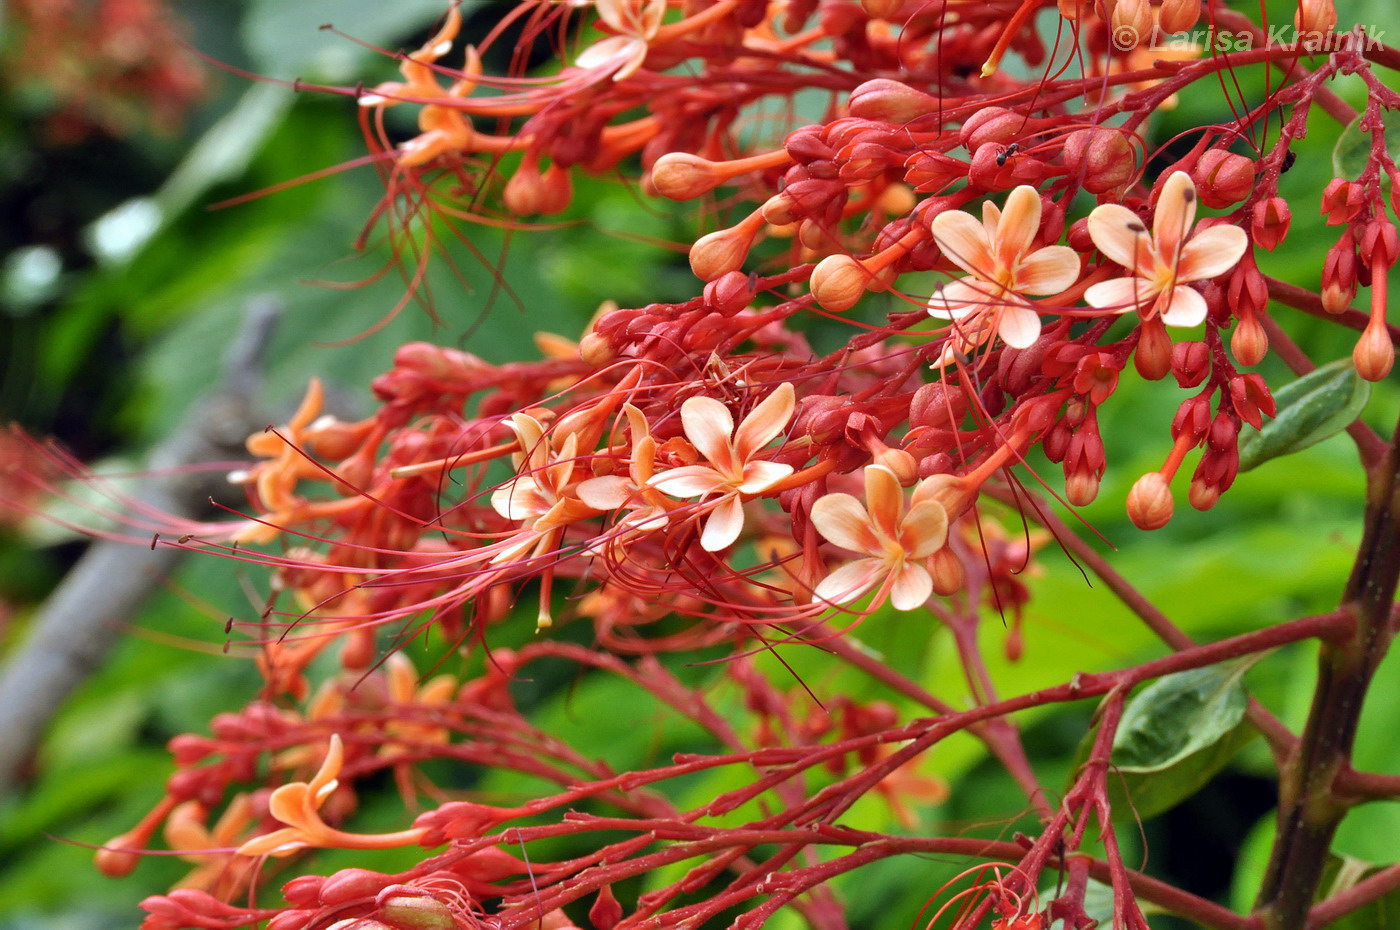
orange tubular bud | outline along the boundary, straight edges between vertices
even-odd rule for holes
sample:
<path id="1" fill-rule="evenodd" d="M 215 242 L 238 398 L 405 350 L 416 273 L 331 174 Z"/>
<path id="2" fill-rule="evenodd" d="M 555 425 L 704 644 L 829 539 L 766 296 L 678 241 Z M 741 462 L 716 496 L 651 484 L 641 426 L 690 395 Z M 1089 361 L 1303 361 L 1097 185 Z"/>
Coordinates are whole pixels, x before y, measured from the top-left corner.
<path id="1" fill-rule="evenodd" d="M 1076 130 L 1065 138 L 1064 149 L 1065 166 L 1078 179 L 1086 191 L 1096 194 L 1106 193 L 1126 183 L 1135 176 L 1137 169 L 1136 151 L 1126 133 L 1102 127 Z"/>
<path id="2" fill-rule="evenodd" d="M 761 212 L 756 211 L 735 226 L 708 234 L 696 241 L 690 250 L 689 259 L 693 271 L 702 281 L 712 281 L 729 272 L 740 270 L 757 234 L 765 222 Z"/>
<path id="3" fill-rule="evenodd" d="M 1126 507 L 1128 515 L 1137 527 L 1144 530 L 1156 530 L 1166 525 L 1172 517 L 1174 506 L 1171 490 L 1166 478 L 1158 472 L 1149 472 L 1136 481 L 1128 495 Z"/>
<path id="4" fill-rule="evenodd" d="M 1220 497 L 1220 489 L 1201 479 L 1195 479 L 1191 482 L 1188 494 L 1188 500 L 1192 507 L 1199 511 L 1207 511 L 1214 507 Z"/>
<path id="5" fill-rule="evenodd" d="M 1152 9 L 1147 0 L 1118 0 L 1114 5 L 1110 20 L 1112 28 L 1112 40 L 1115 48 L 1121 51 L 1129 51 L 1149 41 L 1153 27 Z"/>
<path id="6" fill-rule="evenodd" d="M 934 553 L 928 560 L 928 566 L 933 582 L 934 592 L 942 596 L 950 596 L 962 590 L 965 585 L 965 570 L 961 561 L 949 547 L 945 546 Z"/>
<path id="7" fill-rule="evenodd" d="M 1363 379 L 1374 382 L 1384 379 L 1390 372 L 1394 364 L 1395 352 L 1383 315 L 1373 315 L 1354 348 L 1353 359 L 1357 372 Z"/>
<path id="8" fill-rule="evenodd" d="M 1154 317 L 1141 323 L 1140 338 L 1134 354 L 1135 368 L 1145 380 L 1160 380 L 1171 370 L 1172 344 L 1170 336 L 1160 318 Z"/>
<path id="9" fill-rule="evenodd" d="M 1200 0 L 1163 0 L 1159 12 L 1159 23 L 1163 32 L 1170 34 L 1185 32 L 1192 29 L 1200 19 L 1201 5 Z"/>
<path id="10" fill-rule="evenodd" d="M 651 183 L 654 190 L 659 194 L 670 199 L 682 201 L 697 197 L 712 190 L 729 177 L 717 170 L 714 162 L 686 152 L 671 152 L 658 159 L 651 171 Z"/>
<path id="11" fill-rule="evenodd" d="M 1262 361 L 1268 350 L 1268 336 L 1257 319 L 1252 313 L 1240 318 L 1231 337 L 1231 350 L 1238 362 L 1247 367 L 1255 366 Z"/>
<path id="12" fill-rule="evenodd" d="M 1338 15 L 1333 0 L 1300 0 L 1294 18 L 1294 23 L 1300 42 L 1305 49 L 1324 42 L 1326 36 L 1332 33 L 1338 21 Z"/>
<path id="13" fill-rule="evenodd" d="M 1100 488 L 1100 477 L 1092 471 L 1076 470 L 1067 475 L 1065 482 L 1065 492 L 1066 500 L 1072 505 L 1078 507 L 1088 506 L 1096 499 Z"/>
<path id="14" fill-rule="evenodd" d="M 824 309 L 837 314 L 852 309 L 864 294 L 871 279 L 870 273 L 863 268 L 857 260 L 847 255 L 830 255 L 821 261 L 813 270 L 810 281 L 810 289 L 813 296 Z"/>

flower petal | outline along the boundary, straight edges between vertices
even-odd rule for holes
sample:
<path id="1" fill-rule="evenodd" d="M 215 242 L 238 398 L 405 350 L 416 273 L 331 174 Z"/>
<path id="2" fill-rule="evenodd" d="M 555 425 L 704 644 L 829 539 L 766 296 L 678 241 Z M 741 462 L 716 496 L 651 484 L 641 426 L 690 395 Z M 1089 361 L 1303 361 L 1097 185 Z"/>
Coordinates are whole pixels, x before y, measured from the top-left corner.
<path id="1" fill-rule="evenodd" d="M 842 548 L 869 555 L 880 555 L 883 549 L 873 530 L 871 519 L 864 506 L 851 495 L 843 493 L 831 493 L 821 497 L 811 506 L 810 517 L 812 523 L 825 539 Z"/>
<path id="2" fill-rule="evenodd" d="M 997 229 L 996 240 L 993 244 L 994 254 L 1004 268 L 1013 267 L 1030 248 L 1039 228 L 1042 210 L 1041 198 L 1034 188 L 1028 185 L 1019 185 L 1008 196 Z"/>
<path id="3" fill-rule="evenodd" d="M 930 500 L 924 500 L 914 505 L 901 522 L 899 540 L 909 558 L 916 559 L 926 558 L 945 545 L 947 539 L 948 519 L 946 510 L 940 503 Z"/>
<path id="4" fill-rule="evenodd" d="M 1207 305 L 1202 295 L 1190 287 L 1178 285 L 1159 299 L 1160 316 L 1163 323 L 1178 327 L 1193 327 L 1201 324 L 1207 316 Z"/>
<path id="5" fill-rule="evenodd" d="M 537 516 L 549 508 L 550 502 L 546 500 L 534 478 L 527 475 L 512 479 L 492 492 L 490 500 L 492 506 L 499 515 L 509 520 L 525 521 Z"/>
<path id="6" fill-rule="evenodd" d="M 904 512 L 904 496 L 897 477 L 889 468 L 875 463 L 864 468 L 864 482 L 870 525 L 882 540 L 897 541 L 900 522 Z M 870 550 L 871 554 L 875 554 L 880 550 Z"/>
<path id="7" fill-rule="evenodd" d="M 973 276 L 945 283 L 932 294 L 927 305 L 927 313 L 936 319 L 955 320 L 983 311 L 994 301 L 994 286 L 980 281 Z"/>
<path id="8" fill-rule="evenodd" d="M 928 600 L 933 590 L 932 579 L 925 567 L 916 563 L 906 563 L 896 576 L 891 591 L 891 603 L 897 610 L 906 611 L 918 609 Z"/>
<path id="9" fill-rule="evenodd" d="M 1156 208 L 1153 224 L 1153 238 L 1156 249 L 1165 261 L 1173 262 L 1179 254 L 1182 243 L 1189 234 L 1194 223 L 1198 199 L 1194 183 L 1185 171 L 1177 171 L 1172 173 L 1164 184 Z"/>
<path id="10" fill-rule="evenodd" d="M 289 826 L 300 827 L 306 822 L 307 812 L 315 809 L 310 806 L 311 798 L 311 790 L 308 784 L 300 782 L 293 782 L 279 786 L 268 798 L 268 811 L 276 820 Z"/>
<path id="11" fill-rule="evenodd" d="M 708 516 L 701 537 L 701 547 L 707 552 L 715 552 L 728 548 L 737 540 L 744 526 L 744 515 L 742 503 L 738 495 L 731 495 L 721 499 Z"/>
<path id="12" fill-rule="evenodd" d="M 965 211 L 947 210 L 935 216 L 930 227 L 935 241 L 944 255 L 971 274 L 989 277 L 995 272 L 991 247 L 985 226 Z"/>
<path id="13" fill-rule="evenodd" d="M 1080 260 L 1077 252 L 1067 246 L 1048 246 L 1032 253 L 1022 261 L 1015 275 L 1014 288 L 1018 293 L 1041 296 L 1059 293 L 1074 284 L 1080 274 Z"/>
<path id="14" fill-rule="evenodd" d="M 746 464 L 743 475 L 743 480 L 737 489 L 744 494 L 761 494 L 793 473 L 794 469 L 789 465 L 765 461 L 751 461 Z"/>
<path id="15" fill-rule="evenodd" d="M 1212 278 L 1231 270 L 1238 262 L 1248 247 L 1248 237 L 1244 230 L 1235 226 L 1217 225 L 1199 232 L 1181 249 L 1178 267 L 1177 282 L 1182 283 Z"/>
<path id="16" fill-rule="evenodd" d="M 722 402 L 710 397 L 701 396 L 687 399 L 682 406 L 681 414 L 684 430 L 688 439 L 705 458 L 722 470 L 727 470 L 731 458 L 730 439 L 734 430 L 733 418 L 728 409 Z"/>
<path id="17" fill-rule="evenodd" d="M 594 510 L 610 511 L 617 509 L 624 505 L 634 490 L 631 482 L 619 475 L 595 477 L 581 482 L 576 489 L 577 497 Z"/>
<path id="18" fill-rule="evenodd" d="M 841 566 L 819 582 L 814 590 L 814 595 L 819 599 L 833 603 L 842 604 L 858 599 L 877 584 L 883 573 L 883 563 L 875 559 L 859 559 Z"/>
<path id="19" fill-rule="evenodd" d="M 791 418 L 795 407 L 795 392 L 791 383 L 784 382 L 759 404 L 750 411 L 734 433 L 734 450 L 739 463 L 746 463 L 758 451 L 783 432 Z"/>
<path id="20" fill-rule="evenodd" d="M 1084 299 L 1090 306 L 1100 309 L 1110 310 L 1115 313 L 1122 313 L 1147 306 L 1156 294 L 1148 282 L 1143 279 L 1134 277 L 1124 277 L 1101 282 L 1090 287 L 1085 292 Z"/>
<path id="21" fill-rule="evenodd" d="M 1105 257 L 1131 271 L 1136 270 L 1138 266 L 1137 257 L 1139 248 L 1147 244 L 1148 230 L 1137 215 L 1127 208 L 1117 204 L 1104 204 L 1097 207 L 1089 214 L 1087 226 L 1092 242 Z"/>
<path id="22" fill-rule="evenodd" d="M 999 317 L 998 334 L 1007 345 L 1016 348 L 1027 348 L 1039 338 L 1041 327 L 1040 318 L 1033 309 L 1027 306 L 1008 303 L 1002 310 Z"/>
<path id="23" fill-rule="evenodd" d="M 646 485 L 671 496 L 678 497 L 694 497 L 732 488 L 730 484 L 712 467 L 701 465 L 690 465 L 668 470 L 653 477 Z"/>

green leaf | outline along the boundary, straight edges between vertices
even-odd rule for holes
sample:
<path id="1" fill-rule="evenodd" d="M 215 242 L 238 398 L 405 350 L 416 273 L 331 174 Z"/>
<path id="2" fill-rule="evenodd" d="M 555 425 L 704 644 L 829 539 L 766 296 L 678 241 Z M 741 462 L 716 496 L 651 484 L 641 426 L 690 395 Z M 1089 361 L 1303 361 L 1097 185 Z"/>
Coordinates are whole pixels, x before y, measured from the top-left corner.
<path id="1" fill-rule="evenodd" d="M 1259 430 L 1244 428 L 1239 437 L 1240 471 L 1249 470 L 1271 459 L 1307 448 L 1341 431 L 1358 417 L 1370 398 L 1371 384 L 1358 376 L 1349 357 L 1332 362 L 1285 386 L 1274 393 L 1278 413 Z"/>
<path id="2" fill-rule="evenodd" d="M 1361 128 L 1362 117 L 1358 116 L 1341 133 L 1335 145 L 1332 158 L 1334 174 L 1336 178 L 1357 179 L 1366 169 L 1371 158 L 1372 135 Z M 1400 158 L 1400 125 L 1393 125 L 1393 121 L 1387 121 L 1384 128 L 1386 149 L 1392 159 Z M 1386 180 L 1386 175 L 1382 174 L 1382 181 Z"/>
<path id="3" fill-rule="evenodd" d="M 1138 773 L 1161 772 L 1192 754 L 1217 742 L 1231 732 L 1243 718 L 1247 703 L 1247 696 L 1241 681 L 1243 674 L 1259 657 L 1252 657 L 1164 676 L 1135 695 L 1126 707 L 1112 747 L 1112 760 L 1118 771 Z"/>
<path id="4" fill-rule="evenodd" d="M 1115 818 L 1140 820 L 1156 816 L 1196 793 L 1256 735 L 1254 729 L 1242 721 L 1247 699 L 1239 679 L 1259 657 L 1249 658 L 1166 676 L 1136 694 L 1127 706 L 1112 748 L 1113 771 L 1108 783 L 1109 799 Z M 1092 733 L 1080 743 L 1075 771 L 1083 765 L 1093 744 Z"/>
<path id="5" fill-rule="evenodd" d="M 1119 771 L 1112 774 L 1108 786 L 1109 799 L 1115 817 L 1123 820 L 1151 818 L 1171 809 L 1199 791 L 1219 772 L 1226 767 L 1245 745 L 1257 735 L 1257 731 L 1247 723 L 1241 723 L 1215 742 L 1179 760 L 1163 770 L 1147 772 Z"/>

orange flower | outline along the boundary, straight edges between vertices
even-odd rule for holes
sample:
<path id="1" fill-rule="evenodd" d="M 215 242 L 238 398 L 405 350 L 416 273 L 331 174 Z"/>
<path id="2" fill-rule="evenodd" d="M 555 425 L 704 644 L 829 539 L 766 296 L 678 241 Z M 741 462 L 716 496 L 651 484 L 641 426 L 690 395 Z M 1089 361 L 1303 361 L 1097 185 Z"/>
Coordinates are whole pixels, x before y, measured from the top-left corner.
<path id="1" fill-rule="evenodd" d="M 1088 230 L 1095 245 L 1108 259 L 1124 267 L 1130 276 L 1100 282 L 1087 289 L 1084 300 L 1094 307 L 1120 313 L 1135 309 L 1144 320 L 1159 315 L 1164 324 L 1187 327 L 1201 324 L 1207 315 L 1207 305 L 1201 294 L 1186 284 L 1216 277 L 1233 268 L 1248 247 L 1248 234 L 1236 226 L 1218 225 L 1191 235 L 1198 198 L 1190 175 L 1177 170 L 1164 183 L 1150 234 L 1136 214 L 1119 204 L 1104 204 L 1095 208 L 1088 217 Z"/>
<path id="2" fill-rule="evenodd" d="M 932 579 L 922 561 L 946 544 L 949 515 L 939 502 L 921 499 L 916 489 L 914 505 L 906 511 L 903 493 L 895 473 L 883 465 L 869 465 L 864 469 L 866 505 L 847 493 L 832 493 L 817 499 L 811 510 L 811 522 L 828 541 L 863 556 L 838 568 L 816 585 L 816 597 L 835 603 L 852 602 L 878 586 L 881 600 L 887 591 L 896 610 L 912 610 L 922 606 L 932 593 Z"/>
<path id="3" fill-rule="evenodd" d="M 713 552 L 728 548 L 739 536 L 744 526 L 743 497 L 761 494 L 793 473 L 792 466 L 758 459 L 762 449 L 785 429 L 795 409 L 795 393 L 791 384 L 783 383 L 745 417 L 736 429 L 727 406 L 711 397 L 691 397 L 682 405 L 681 414 L 686 436 L 708 463 L 678 467 L 651 478 L 646 485 L 674 497 L 719 496 L 713 502 L 701 538 L 702 549 Z"/>

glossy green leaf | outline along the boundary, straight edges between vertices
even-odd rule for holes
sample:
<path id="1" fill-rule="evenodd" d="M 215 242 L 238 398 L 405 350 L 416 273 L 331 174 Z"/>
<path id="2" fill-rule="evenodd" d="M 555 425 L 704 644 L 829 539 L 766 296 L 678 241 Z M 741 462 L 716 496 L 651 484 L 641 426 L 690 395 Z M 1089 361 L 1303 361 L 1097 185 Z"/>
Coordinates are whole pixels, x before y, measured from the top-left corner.
<path id="1" fill-rule="evenodd" d="M 1125 821 L 1150 818 L 1169 810 L 1194 795 L 1231 762 L 1244 746 L 1258 734 L 1248 723 L 1241 723 L 1211 744 L 1182 758 L 1164 769 L 1146 772 L 1118 771 L 1111 775 L 1108 787 L 1110 801 L 1115 818 Z"/>
<path id="2" fill-rule="evenodd" d="M 1246 471 L 1274 458 L 1304 449 L 1338 433 L 1358 417 L 1370 398 L 1371 384 L 1357 375 L 1350 357 L 1327 364 L 1274 392 L 1278 413 L 1259 430 L 1246 427 L 1239 436 L 1240 470 Z"/>
<path id="3" fill-rule="evenodd" d="M 1111 757 L 1118 771 L 1137 773 L 1161 772 L 1199 751 L 1221 740 L 1240 723 L 1247 705 L 1247 696 L 1241 681 L 1243 674 L 1258 658 L 1248 658 L 1164 676 L 1139 692 L 1129 701 L 1114 740 Z"/>
<path id="4" fill-rule="evenodd" d="M 1367 168 L 1373 142 L 1372 135 L 1361 128 L 1362 117 L 1357 117 L 1341 132 L 1333 151 L 1333 168 L 1335 177 L 1347 179 L 1357 179 Z M 1386 149 L 1392 159 L 1400 158 L 1400 126 L 1393 125 L 1393 121 L 1387 121 L 1384 129 Z"/>

